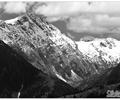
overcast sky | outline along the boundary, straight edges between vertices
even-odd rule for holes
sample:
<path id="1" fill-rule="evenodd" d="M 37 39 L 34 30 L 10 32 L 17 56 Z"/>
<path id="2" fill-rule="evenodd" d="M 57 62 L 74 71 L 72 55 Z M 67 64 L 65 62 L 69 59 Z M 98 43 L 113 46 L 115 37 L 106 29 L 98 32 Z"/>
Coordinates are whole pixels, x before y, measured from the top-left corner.
<path id="1" fill-rule="evenodd" d="M 112 37 L 116 38 L 120 40 L 120 3 L 119 1 L 115 2 L 90 2 L 84 1 L 86 2 L 80 1 L 75 1 L 77 2 L 71 1 L 66 1 L 68 2 L 63 1 L 59 2 L 61 1 L 55 2 L 56 1 L 52 2 L 1 2 L 0 4 L 1 12 L 0 10 L 1 16 L 0 14 L 0 19 L 4 20 L 13 18 L 22 14 L 26 12 L 26 8 L 28 8 L 32 7 L 33 11 L 37 14 L 42 14 L 46 16 L 47 16 L 47 20 L 52 23 L 56 26 L 63 32 L 72 38 L 76 40 L 79 40 L 81 37 L 89 35 L 91 36 L 100 37 Z"/>

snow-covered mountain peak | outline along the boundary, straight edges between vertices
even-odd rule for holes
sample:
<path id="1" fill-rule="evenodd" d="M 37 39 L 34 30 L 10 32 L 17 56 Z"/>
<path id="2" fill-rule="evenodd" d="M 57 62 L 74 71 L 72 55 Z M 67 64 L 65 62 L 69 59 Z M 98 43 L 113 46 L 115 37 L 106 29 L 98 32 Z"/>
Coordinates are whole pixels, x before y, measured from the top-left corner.
<path id="1" fill-rule="evenodd" d="M 113 62 L 118 63 L 120 62 L 120 41 L 117 40 L 112 38 L 107 38 L 99 39 L 101 38 L 96 38 L 92 41 L 88 41 L 88 42 L 81 40 L 78 42 L 76 42 L 78 46 L 78 48 L 82 53 L 85 57 L 88 57 L 88 59 L 94 62 L 100 62 L 100 59 L 99 58 L 101 57 L 103 61 L 107 62 L 106 61 L 108 62 L 106 63 L 115 63 Z"/>

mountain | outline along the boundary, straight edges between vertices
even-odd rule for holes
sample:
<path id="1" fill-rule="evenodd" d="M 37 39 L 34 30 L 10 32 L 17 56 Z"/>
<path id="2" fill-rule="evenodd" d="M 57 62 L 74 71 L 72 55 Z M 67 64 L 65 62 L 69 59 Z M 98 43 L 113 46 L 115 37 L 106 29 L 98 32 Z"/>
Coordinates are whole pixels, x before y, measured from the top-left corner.
<path id="1" fill-rule="evenodd" d="M 77 92 L 79 92 L 78 91 L 70 86 L 64 82 L 60 80 L 57 78 L 51 77 L 41 71 L 37 69 L 25 60 L 22 56 L 17 53 L 10 47 L 2 41 L 0 39 L 0 98 L 24 98 L 29 97 L 27 98 L 40 97 L 59 97 L 65 95 L 73 94 Z"/>
<path id="2" fill-rule="evenodd" d="M 95 38 L 96 39 L 85 41 L 87 40 L 82 40 L 78 42 L 76 42 L 78 45 L 79 50 L 82 52 L 83 56 L 85 56 L 90 60 L 88 61 L 102 63 L 104 62 L 106 64 L 111 64 L 109 65 L 113 66 L 117 65 L 120 61 L 120 51 L 119 53 L 120 47 L 120 41 L 117 40 L 112 38 L 105 38 L 101 39 Z"/>
<path id="3" fill-rule="evenodd" d="M 117 65 L 119 64 L 120 60 L 120 43 L 118 40 L 111 38 L 99 39 L 97 38 L 88 40 L 82 39 L 78 42 L 74 41 L 62 33 L 61 32 L 61 31 L 51 24 L 50 24 L 45 20 L 44 16 L 37 16 L 32 13 L 26 13 L 25 15 L 18 17 L 14 19 L 3 21 L 1 19 L 0 26 L 0 40 L 2 41 L 15 51 L 17 53 L 21 56 L 36 69 L 39 70 L 48 76 L 60 79 L 63 82 L 68 85 L 72 88 L 77 89 L 81 91 L 88 89 L 94 86 L 98 82 L 102 79 L 104 80 Z"/>

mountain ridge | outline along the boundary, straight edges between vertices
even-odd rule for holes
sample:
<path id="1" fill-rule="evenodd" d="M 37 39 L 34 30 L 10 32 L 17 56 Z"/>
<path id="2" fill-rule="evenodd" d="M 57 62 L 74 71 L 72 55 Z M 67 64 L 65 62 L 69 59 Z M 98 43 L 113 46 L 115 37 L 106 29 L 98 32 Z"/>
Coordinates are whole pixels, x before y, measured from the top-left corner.
<path id="1" fill-rule="evenodd" d="M 24 15 L 19 17 L 12 20 L 2 21 L 0 23 L 0 39 L 20 54 L 30 63 L 35 67 L 40 70 L 49 75 L 52 75 L 58 78 L 67 83 L 73 87 L 80 87 L 80 85 L 84 83 L 83 81 L 85 80 L 85 82 L 90 80 L 96 78 L 97 75 L 103 75 L 100 73 L 103 73 L 110 69 L 115 67 L 120 61 L 119 58 L 120 56 L 119 49 L 117 54 L 118 54 L 116 59 L 115 59 L 111 57 L 111 60 L 108 56 L 112 53 L 107 54 L 108 59 L 102 59 L 106 57 L 106 56 L 100 54 L 105 53 L 107 53 L 113 49 L 114 48 L 118 46 L 119 48 L 119 41 L 116 40 L 111 38 L 103 39 L 96 39 L 92 41 L 86 42 L 82 41 L 76 42 L 66 36 L 62 33 L 56 27 L 51 24 L 50 24 L 42 17 L 40 17 L 40 18 L 32 13 L 28 13 Z M 107 48 L 108 51 L 104 52 L 105 49 L 101 49 L 103 50 L 99 49 L 104 47 L 108 47 Z"/>

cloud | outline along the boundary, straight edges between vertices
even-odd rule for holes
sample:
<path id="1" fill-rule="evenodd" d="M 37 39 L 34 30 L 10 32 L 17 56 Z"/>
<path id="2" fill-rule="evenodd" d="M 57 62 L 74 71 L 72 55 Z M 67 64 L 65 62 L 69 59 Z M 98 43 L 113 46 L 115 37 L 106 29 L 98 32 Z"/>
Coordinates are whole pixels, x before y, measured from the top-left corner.
<path id="1" fill-rule="evenodd" d="M 35 10 L 36 13 L 39 14 L 43 14 L 47 16 L 55 16 L 53 17 L 57 16 L 55 17 L 60 16 L 74 16 L 79 14 L 80 13 L 101 13 L 105 14 L 118 13 L 120 14 L 120 2 L 94 2 L 96 1 L 92 2 L 91 3 L 90 5 L 89 2 L 85 1 L 85 2 L 76 1 L 72 2 L 74 1 L 64 2 L 66 1 L 62 2 L 64 1 L 60 2 L 60 1 L 58 2 L 45 2 L 45 4 L 43 5 L 38 6 L 40 5 L 38 4 Z"/>
<path id="2" fill-rule="evenodd" d="M 81 11 L 88 7 L 88 3 L 86 2 L 75 2 L 69 1 L 71 2 L 64 2 L 66 1 L 62 2 L 64 1 L 60 2 L 61 1 L 57 2 L 46 2 L 46 5 L 39 6 L 37 5 L 38 6 L 35 10 L 36 14 L 42 14 L 48 16 L 60 17 L 61 16 L 71 16 L 75 14 L 75 15 L 79 13 L 80 9 Z"/>
<path id="3" fill-rule="evenodd" d="M 17 13 L 15 14 L 25 13 L 26 9 L 26 3 L 24 2 L 6 2 L 5 6 L 4 4 L 4 9 L 6 13 Z"/>
<path id="4" fill-rule="evenodd" d="M 115 33 L 120 34 L 120 2 L 90 2 L 92 3 L 85 2 L 73 1 L 75 2 L 70 1 L 72 2 L 44 2 L 46 3 L 42 5 L 38 4 L 37 5 L 35 9 L 34 9 L 36 14 L 42 14 L 48 17 L 49 18 L 47 18 L 49 22 L 54 22 L 58 20 L 65 20 L 69 19 L 69 21 L 67 21 L 67 29 L 79 33 L 85 33 L 83 32 L 95 34 L 111 33 Z"/>
<path id="5" fill-rule="evenodd" d="M 119 27 L 120 25 L 120 16 L 116 17 L 115 16 L 111 17 L 108 15 L 96 15 L 95 20 L 96 20 L 96 24 L 100 26 L 107 27 L 108 26 L 109 27 L 113 27 L 111 26 L 115 27 Z"/>
<path id="6" fill-rule="evenodd" d="M 67 29 L 70 30 L 74 31 L 78 33 L 85 32 L 97 34 L 106 33 L 119 33 L 120 29 L 120 2 L 90 2 L 84 1 L 86 2 L 74 1 L 68 1 L 70 2 L 64 1 L 60 1 L 56 2 L 54 1 L 52 2 L 5 2 L 4 4 L 4 8 L 0 3 L 0 7 L 3 7 L 6 13 L 15 13 L 17 14 L 26 12 L 26 8 L 32 8 L 35 13 L 39 15 L 40 14 L 47 16 L 47 20 L 50 22 L 54 22 L 60 20 L 64 20 L 66 21 L 67 25 Z M 65 20 L 69 19 L 69 21 L 67 21 Z"/>
<path id="7" fill-rule="evenodd" d="M 109 14 L 113 13 L 120 14 L 120 2 L 95 2 L 95 1 L 90 3 L 86 1 L 82 2 L 78 1 L 62 1 L 54 2 L 56 1 L 48 2 L 30 2 L 16 1 L 14 1 L 9 2 L 5 2 L 4 8 L 5 10 L 5 12 L 10 13 L 15 13 L 19 14 L 20 13 L 24 13 L 26 11 L 26 7 L 29 6 L 30 6 L 34 8 L 34 12 L 37 14 L 42 14 L 44 15 L 52 18 L 52 17 L 56 18 L 54 17 L 61 17 L 72 16 L 76 16 L 80 14 L 91 13 L 97 13 L 101 14 L 101 13 L 105 14 Z"/>
<path id="8" fill-rule="evenodd" d="M 64 20 L 64 21 L 68 19 L 70 17 L 68 16 L 60 16 L 58 17 L 49 17 L 45 18 L 47 19 L 47 21 L 51 22 L 55 22 L 59 20 Z"/>
<path id="9" fill-rule="evenodd" d="M 33 10 L 37 13 L 35 14 L 43 14 L 47 16 L 52 16 L 56 17 L 63 16 L 74 16 L 79 14 L 80 13 L 106 13 L 104 14 L 113 13 L 119 13 L 120 15 L 120 2 L 97 2 L 95 1 L 90 3 L 86 1 L 82 2 L 78 1 L 62 1 L 54 2 L 56 1 L 48 2 L 32 2 L 16 1 L 12 1 L 8 2 L 4 2 L 6 3 L 4 7 L 6 11 L 6 12 L 17 13 L 25 12 L 27 4 L 33 5 L 35 9 Z M 1 1 L 0 5 L 2 3 Z"/>
<path id="10" fill-rule="evenodd" d="M 109 33 L 120 33 L 120 16 L 118 17 L 110 16 L 106 14 L 97 14 L 88 16 L 85 15 L 73 17 L 68 21 L 70 22 L 67 22 L 67 29 L 70 30 L 74 31 L 78 33 L 84 32 L 96 34 Z"/>

